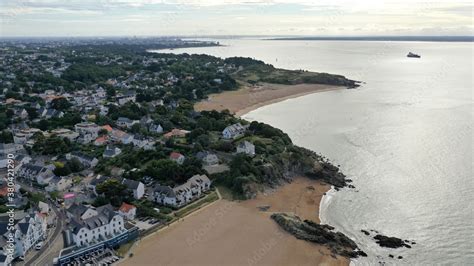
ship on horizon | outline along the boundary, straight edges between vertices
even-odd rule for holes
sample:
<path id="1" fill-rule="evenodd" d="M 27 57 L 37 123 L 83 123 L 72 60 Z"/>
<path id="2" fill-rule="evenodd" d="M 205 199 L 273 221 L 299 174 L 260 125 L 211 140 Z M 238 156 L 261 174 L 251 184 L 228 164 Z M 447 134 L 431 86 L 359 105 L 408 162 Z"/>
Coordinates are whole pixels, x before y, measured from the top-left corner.
<path id="1" fill-rule="evenodd" d="M 421 58 L 421 56 L 417 54 L 410 52 L 407 54 L 407 57 L 412 58 Z"/>

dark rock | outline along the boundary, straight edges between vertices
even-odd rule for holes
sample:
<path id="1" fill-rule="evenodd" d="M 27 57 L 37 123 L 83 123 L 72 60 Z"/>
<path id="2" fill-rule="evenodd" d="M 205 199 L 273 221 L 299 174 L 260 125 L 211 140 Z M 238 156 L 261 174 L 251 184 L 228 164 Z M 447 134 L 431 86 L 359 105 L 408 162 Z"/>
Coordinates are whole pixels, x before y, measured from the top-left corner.
<path id="1" fill-rule="evenodd" d="M 404 247 L 411 248 L 411 246 L 407 244 L 405 244 L 404 240 L 394 237 L 390 237 L 378 234 L 373 238 L 377 241 L 375 242 L 381 246 L 381 247 L 396 248 Z"/>
<path id="2" fill-rule="evenodd" d="M 402 256 L 398 256 L 398 259 L 403 259 L 403 257 Z"/>
<path id="3" fill-rule="evenodd" d="M 362 232 L 366 235 L 369 236 L 370 234 L 368 231 L 364 230 L 359 230 Z"/>
<path id="4" fill-rule="evenodd" d="M 411 244 L 416 244 L 416 242 L 412 241 Z"/>
<path id="5" fill-rule="evenodd" d="M 390 254 L 389 255 L 390 258 L 394 258 L 394 255 Z"/>
<path id="6" fill-rule="evenodd" d="M 309 220 L 302 221 L 298 216 L 282 213 L 276 213 L 271 215 L 271 218 L 281 227 L 286 231 L 299 239 L 315 243 L 322 244 L 328 247 L 333 253 L 350 258 L 355 258 L 361 256 L 367 256 L 367 254 L 358 248 L 355 242 L 340 232 L 334 232 L 334 227 L 327 225 L 321 225 Z"/>

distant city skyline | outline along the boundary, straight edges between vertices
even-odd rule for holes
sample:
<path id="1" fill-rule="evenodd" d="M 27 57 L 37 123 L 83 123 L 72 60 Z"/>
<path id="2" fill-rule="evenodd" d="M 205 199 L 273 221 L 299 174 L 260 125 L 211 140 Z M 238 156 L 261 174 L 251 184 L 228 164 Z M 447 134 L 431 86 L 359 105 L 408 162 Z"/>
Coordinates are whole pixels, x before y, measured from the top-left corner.
<path id="1" fill-rule="evenodd" d="M 365 0 L 361 1 L 333 0 L 312 1 L 306 0 L 220 0 L 189 1 L 179 0 L 87 0 L 82 1 L 36 0 L 2 0 L 0 4 L 0 36 L 151 36 L 182 35 L 186 36 L 203 35 L 295 35 L 318 36 L 437 36 L 473 35 L 472 17 L 473 5 L 470 1 L 463 0 L 459 1 L 391 0 Z"/>

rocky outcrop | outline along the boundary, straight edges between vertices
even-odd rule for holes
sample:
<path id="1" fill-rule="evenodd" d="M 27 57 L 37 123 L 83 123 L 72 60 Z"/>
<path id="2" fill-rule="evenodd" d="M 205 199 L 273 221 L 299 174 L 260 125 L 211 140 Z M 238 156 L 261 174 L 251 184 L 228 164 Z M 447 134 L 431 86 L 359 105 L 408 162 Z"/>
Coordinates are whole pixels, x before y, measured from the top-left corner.
<path id="1" fill-rule="evenodd" d="M 410 242 L 407 240 L 403 240 L 399 238 L 394 237 L 390 237 L 379 234 L 378 234 L 373 238 L 375 239 L 377 244 L 378 244 L 382 247 L 394 248 L 398 248 L 402 247 L 411 248 L 411 246 L 407 244 L 406 243 Z"/>
<path id="2" fill-rule="evenodd" d="M 353 258 L 361 256 L 367 256 L 365 252 L 359 250 L 355 242 L 340 232 L 334 232 L 334 227 L 327 225 L 321 225 L 309 220 L 302 221 L 298 216 L 281 213 L 275 213 L 270 217 L 286 231 L 295 236 L 296 238 L 315 243 L 327 246 L 333 253 L 346 257 Z"/>

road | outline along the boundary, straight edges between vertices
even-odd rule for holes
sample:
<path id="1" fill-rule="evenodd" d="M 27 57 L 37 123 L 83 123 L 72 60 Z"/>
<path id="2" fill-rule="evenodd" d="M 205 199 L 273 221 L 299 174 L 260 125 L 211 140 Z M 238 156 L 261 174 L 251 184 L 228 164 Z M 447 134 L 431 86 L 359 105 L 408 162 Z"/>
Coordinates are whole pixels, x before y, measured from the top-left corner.
<path id="1" fill-rule="evenodd" d="M 32 257 L 26 256 L 25 261 L 19 263 L 16 265 L 39 265 L 44 266 L 53 264 L 53 258 L 58 256 L 60 251 L 64 246 L 61 233 L 63 231 L 65 224 L 64 225 L 65 218 L 64 214 L 57 208 L 52 200 L 48 198 L 48 203 L 50 207 L 55 214 L 56 215 L 54 231 L 51 237 L 44 241 L 41 250 L 37 251 L 30 251 L 30 252 L 35 252 Z M 45 191 L 36 188 L 17 180 L 17 182 L 24 189 L 31 192 L 35 192 L 46 193 Z"/>

